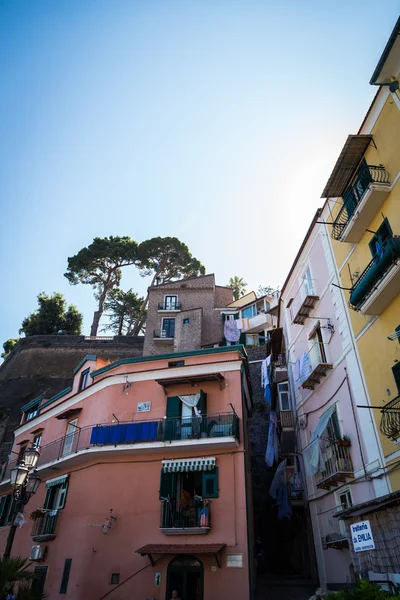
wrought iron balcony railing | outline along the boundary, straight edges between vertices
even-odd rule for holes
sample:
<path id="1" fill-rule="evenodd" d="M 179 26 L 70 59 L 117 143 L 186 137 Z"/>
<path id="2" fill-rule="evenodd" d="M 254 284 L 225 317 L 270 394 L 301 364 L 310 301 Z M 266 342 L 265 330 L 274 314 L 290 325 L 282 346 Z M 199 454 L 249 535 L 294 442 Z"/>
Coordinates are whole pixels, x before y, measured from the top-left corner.
<path id="1" fill-rule="evenodd" d="M 233 437 L 236 441 L 240 441 L 239 418 L 235 413 L 221 413 L 212 415 L 203 415 L 191 418 L 168 418 L 149 421 L 121 422 L 117 424 L 102 424 L 92 425 L 82 428 L 77 427 L 74 432 L 41 447 L 38 467 L 70 456 L 77 452 L 100 446 L 112 445 L 116 447 L 122 444 L 136 444 L 156 442 L 172 442 L 180 440 L 213 439 Z M 8 462 L 3 472 L 2 481 L 9 479 L 11 470 L 17 465 L 18 459 L 13 459 Z"/>
<path id="2" fill-rule="evenodd" d="M 396 264 L 400 257 L 400 236 L 394 236 L 386 239 L 382 245 L 379 254 L 377 252 L 354 284 L 350 295 L 350 299 L 349 303 L 351 308 L 358 310 L 363 303 L 368 297 L 378 286 L 392 266 Z"/>
<path id="3" fill-rule="evenodd" d="M 382 417 L 380 427 L 382 434 L 389 438 L 393 440 L 400 437 L 400 395 L 399 395 L 388 403 L 382 408 Z"/>
<path id="4" fill-rule="evenodd" d="M 46 541 L 52 539 L 56 536 L 56 527 L 58 515 L 57 511 L 49 511 L 41 517 L 37 518 L 34 522 L 32 529 L 31 536 L 34 541 Z"/>
<path id="5" fill-rule="evenodd" d="M 337 487 L 340 482 L 345 482 L 347 478 L 354 478 L 353 466 L 351 456 L 350 447 L 342 444 L 345 443 L 341 440 L 329 441 L 325 449 L 325 467 L 315 475 L 317 488 L 328 489 L 332 487 Z"/>
<path id="6" fill-rule="evenodd" d="M 352 182 L 343 195 L 343 205 L 335 219 L 332 231 L 332 238 L 336 240 L 341 240 L 346 227 L 364 196 L 365 192 L 369 189 L 370 184 L 377 184 L 390 185 L 389 174 L 385 169 L 383 165 L 368 165 L 364 158 Z"/>
<path id="7" fill-rule="evenodd" d="M 211 529 L 211 502 L 207 506 L 207 515 L 202 517 L 201 511 L 203 510 L 203 501 L 199 498 L 194 498 L 190 499 L 188 505 L 184 507 L 179 504 L 176 499 L 167 498 L 169 499 L 162 500 L 160 528 L 170 534 L 206 533 Z"/>
<path id="8" fill-rule="evenodd" d="M 182 304 L 180 303 L 167 303 L 163 302 L 165 303 L 159 303 L 158 306 L 158 310 L 161 311 L 178 311 L 182 310 Z"/>

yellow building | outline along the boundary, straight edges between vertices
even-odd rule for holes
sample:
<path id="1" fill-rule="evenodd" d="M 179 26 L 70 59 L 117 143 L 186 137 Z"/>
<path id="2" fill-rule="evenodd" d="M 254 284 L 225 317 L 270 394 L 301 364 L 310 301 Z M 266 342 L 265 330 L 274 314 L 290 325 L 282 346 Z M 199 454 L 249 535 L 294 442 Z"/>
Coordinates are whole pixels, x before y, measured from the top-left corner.
<path id="1" fill-rule="evenodd" d="M 349 306 L 349 313 L 370 401 L 371 408 L 365 408 L 376 422 L 385 459 L 385 471 L 379 470 L 374 476 L 388 474 L 392 490 L 388 497 L 379 499 L 371 506 L 377 515 L 379 500 L 400 511 L 400 117 L 400 97 L 399 86 L 400 64 L 400 22 L 399 18 L 369 83 L 378 86 L 377 93 L 357 134 L 348 137 L 322 195 L 326 200 L 321 219 L 328 223 L 327 230 L 330 235 L 342 286 Z M 375 517 L 362 505 L 345 512 L 344 518 L 354 522 Z M 353 558 L 362 562 L 367 569 L 375 571 L 374 554 L 363 552 Z"/>

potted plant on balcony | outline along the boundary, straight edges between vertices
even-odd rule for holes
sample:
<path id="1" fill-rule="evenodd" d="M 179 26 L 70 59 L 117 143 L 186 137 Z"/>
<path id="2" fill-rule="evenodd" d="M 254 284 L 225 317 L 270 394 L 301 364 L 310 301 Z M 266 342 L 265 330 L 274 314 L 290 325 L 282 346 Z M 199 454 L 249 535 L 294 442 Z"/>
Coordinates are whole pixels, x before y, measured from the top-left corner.
<path id="1" fill-rule="evenodd" d="M 43 509 L 37 508 L 39 509 L 35 509 L 30 515 L 30 520 L 35 521 L 43 517 L 46 513 L 47 512 Z"/>
<path id="2" fill-rule="evenodd" d="M 349 447 L 351 446 L 351 442 L 349 438 L 346 436 L 344 436 L 336 442 L 339 447 Z"/>

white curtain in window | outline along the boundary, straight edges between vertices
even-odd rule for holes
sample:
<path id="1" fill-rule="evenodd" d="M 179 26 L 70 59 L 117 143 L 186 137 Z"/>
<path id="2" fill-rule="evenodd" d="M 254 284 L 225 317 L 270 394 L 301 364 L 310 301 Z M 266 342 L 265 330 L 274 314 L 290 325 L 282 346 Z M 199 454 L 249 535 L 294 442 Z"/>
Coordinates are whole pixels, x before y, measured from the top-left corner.
<path id="1" fill-rule="evenodd" d="M 321 453 L 321 446 L 320 439 L 327 427 L 330 419 L 336 408 L 336 402 L 324 413 L 320 417 L 316 427 L 315 428 L 312 433 L 310 443 L 303 451 L 303 455 L 306 471 L 308 475 L 315 475 L 320 470 L 324 468 L 324 462 L 323 450 Z"/>
<path id="2" fill-rule="evenodd" d="M 193 395 L 189 395 L 179 396 L 180 399 L 184 405 L 188 407 L 193 408 L 196 415 L 196 416 L 200 416 L 200 413 L 197 407 L 197 405 L 200 399 L 200 393 Z"/>

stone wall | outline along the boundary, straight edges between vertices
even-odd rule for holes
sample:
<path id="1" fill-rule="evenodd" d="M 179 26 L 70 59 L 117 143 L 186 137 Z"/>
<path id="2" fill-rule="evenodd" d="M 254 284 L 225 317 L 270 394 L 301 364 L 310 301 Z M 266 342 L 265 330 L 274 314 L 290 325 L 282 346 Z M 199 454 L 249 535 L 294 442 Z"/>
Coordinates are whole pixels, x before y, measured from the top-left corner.
<path id="1" fill-rule="evenodd" d="M 12 352 L 0 367 L 0 462 L 4 462 L 4 457 L 7 453 L 13 430 L 19 425 L 21 417 L 21 407 L 30 400 L 42 394 L 49 398 L 64 389 L 72 383 L 74 369 L 83 357 L 88 354 L 94 354 L 112 362 L 125 357 L 141 356 L 143 352 L 143 337 L 131 337 L 117 336 L 110 340 L 89 340 L 82 336 L 54 335 L 56 336 L 32 336 L 21 339 Z"/>
<path id="2" fill-rule="evenodd" d="M 187 351 L 192 349 L 201 347 L 203 313 L 202 308 L 196 308 L 198 309 L 186 310 L 176 315 L 176 319 L 174 345 L 174 352 Z"/>

